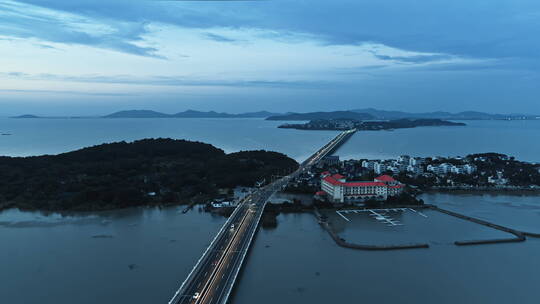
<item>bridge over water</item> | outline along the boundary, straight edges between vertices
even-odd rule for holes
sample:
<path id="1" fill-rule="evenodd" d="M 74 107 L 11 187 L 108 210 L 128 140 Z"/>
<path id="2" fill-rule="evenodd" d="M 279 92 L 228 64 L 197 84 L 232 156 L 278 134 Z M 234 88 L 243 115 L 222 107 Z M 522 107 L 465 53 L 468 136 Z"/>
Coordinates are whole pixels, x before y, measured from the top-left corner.
<path id="1" fill-rule="evenodd" d="M 300 164 L 299 168 L 289 175 L 275 181 L 257 190 L 244 198 L 221 228 L 185 280 L 169 302 L 169 304 L 223 304 L 227 302 L 259 224 L 264 209 L 269 198 L 277 191 L 285 186 L 292 179 L 319 162 L 324 157 L 332 153 L 357 131 L 353 129 L 342 132 Z"/>

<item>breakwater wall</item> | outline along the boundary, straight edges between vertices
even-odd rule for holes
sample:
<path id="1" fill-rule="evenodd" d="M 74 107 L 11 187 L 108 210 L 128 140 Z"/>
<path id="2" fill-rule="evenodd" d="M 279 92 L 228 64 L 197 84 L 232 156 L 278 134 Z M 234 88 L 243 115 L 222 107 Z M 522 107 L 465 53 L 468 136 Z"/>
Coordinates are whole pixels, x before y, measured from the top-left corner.
<path id="1" fill-rule="evenodd" d="M 468 216 L 441 208 L 434 205 L 428 205 L 429 208 L 436 211 L 481 225 L 494 229 L 509 233 L 514 235 L 514 237 L 508 238 L 489 239 L 483 240 L 477 240 L 455 241 L 454 243 L 459 246 L 470 245 L 494 244 L 501 243 L 518 242 L 522 242 L 526 240 L 524 233 L 513 229 L 489 222 Z"/>
<path id="2" fill-rule="evenodd" d="M 522 234 L 529 237 L 540 238 L 540 233 L 534 233 L 521 231 Z"/>
<path id="3" fill-rule="evenodd" d="M 403 244 L 377 245 L 358 244 L 354 243 L 350 243 L 345 240 L 338 235 L 327 221 L 325 220 L 316 208 L 313 213 L 318 220 L 320 225 L 328 232 L 337 245 L 346 248 L 361 250 L 378 251 L 399 250 L 408 249 L 429 248 L 429 244 L 425 243 Z"/>

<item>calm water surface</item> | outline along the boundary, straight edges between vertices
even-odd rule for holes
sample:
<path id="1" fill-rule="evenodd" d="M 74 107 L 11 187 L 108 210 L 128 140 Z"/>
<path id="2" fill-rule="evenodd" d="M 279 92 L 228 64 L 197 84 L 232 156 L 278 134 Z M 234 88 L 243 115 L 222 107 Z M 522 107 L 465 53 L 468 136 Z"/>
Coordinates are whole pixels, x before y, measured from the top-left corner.
<path id="1" fill-rule="evenodd" d="M 10 136 L 0 136 L 0 155 L 22 156 L 59 153 L 101 143 L 125 140 L 129 141 L 152 137 L 165 137 L 194 140 L 210 143 L 229 152 L 251 149 L 266 149 L 284 153 L 298 160 L 303 160 L 324 143 L 337 134 L 337 131 L 306 131 L 276 128 L 283 122 L 269 121 L 261 119 L 18 119 L 0 118 L 0 133 L 10 133 Z M 464 155 L 470 153 L 493 152 L 507 153 L 525 161 L 540 162 L 540 121 L 466 121 L 467 127 L 428 127 L 390 131 L 365 131 L 355 134 L 338 152 L 343 159 L 356 158 L 368 158 L 373 159 L 397 157 L 402 154 L 425 156 L 441 155 L 446 156 Z"/>
<path id="2" fill-rule="evenodd" d="M 281 152 L 299 160 L 304 160 L 326 142 L 336 135 L 337 131 L 326 131 L 308 132 L 297 130 L 276 128 L 281 122 L 266 121 L 262 119 L 113 119 L 18 119 L 0 118 L 0 132 L 6 132 L 13 135 L 7 136 L 0 136 L 0 155 L 17 156 L 23 156 L 60 153 L 107 142 L 124 141 L 130 141 L 146 138 L 169 138 L 193 140 L 209 143 L 228 152 L 262 149 Z"/>
<path id="3" fill-rule="evenodd" d="M 430 244 L 430 249 L 420 249 L 384 252 L 366 252 L 338 247 L 326 232 L 322 230 L 310 214 L 279 215 L 279 226 L 273 230 L 261 230 L 253 247 L 234 297 L 234 304 L 267 303 L 438 303 L 538 303 L 538 288 L 540 281 L 540 239 L 531 239 L 523 243 L 460 247 L 454 245 L 453 240 L 501 237 L 499 232 L 436 213 L 426 213 L 429 217 L 427 221 L 410 213 L 410 217 L 403 219 L 404 226 L 393 230 L 368 218 L 352 218 L 352 222 L 341 234 L 348 234 L 349 239 L 353 236 L 348 229 L 363 232 L 354 236 L 356 241 L 367 243 L 426 242 Z M 424 199 L 430 203 L 449 201 L 464 205 L 473 204 L 482 199 L 487 204 L 474 208 L 490 211 L 490 196 L 430 195 Z M 540 214 L 523 219 L 523 227 L 540 229 Z M 492 213 L 492 219 L 503 219 L 509 216 L 504 212 L 513 212 L 514 207 L 505 206 Z M 501 196 L 494 201 L 514 201 L 514 197 Z M 420 234 L 402 233 L 403 228 Z M 540 207 L 537 196 L 535 206 Z"/>
<path id="4" fill-rule="evenodd" d="M 540 162 L 540 120 L 534 121 L 464 121 L 468 125 L 464 127 L 427 127 L 408 129 L 400 129 L 393 131 L 365 131 L 356 133 L 339 151 L 340 156 L 345 159 L 356 158 L 381 159 L 392 158 L 404 154 L 416 156 L 462 156 L 473 153 L 496 152 L 514 156 L 520 160 L 535 162 Z"/>
<path id="5" fill-rule="evenodd" d="M 78 213 L 67 215 L 54 214 L 45 215 L 38 212 L 22 212 L 11 210 L 0 213 L 0 238 L 2 245 L 0 252 L 0 303 L 12 304 L 41 303 L 61 304 L 90 303 L 167 303 L 225 220 L 223 217 L 214 217 L 206 213 L 192 212 L 187 216 L 181 213 L 179 208 L 140 208 L 96 213 Z"/>

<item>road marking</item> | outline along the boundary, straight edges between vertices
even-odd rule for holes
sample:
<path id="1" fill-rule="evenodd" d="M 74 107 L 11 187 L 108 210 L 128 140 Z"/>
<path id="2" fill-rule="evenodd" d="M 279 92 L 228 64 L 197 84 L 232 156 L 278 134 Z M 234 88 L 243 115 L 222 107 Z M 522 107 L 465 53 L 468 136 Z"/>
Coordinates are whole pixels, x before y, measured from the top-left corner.
<path id="1" fill-rule="evenodd" d="M 428 217 L 428 216 L 420 212 L 417 212 L 418 214 L 426 218 Z"/>

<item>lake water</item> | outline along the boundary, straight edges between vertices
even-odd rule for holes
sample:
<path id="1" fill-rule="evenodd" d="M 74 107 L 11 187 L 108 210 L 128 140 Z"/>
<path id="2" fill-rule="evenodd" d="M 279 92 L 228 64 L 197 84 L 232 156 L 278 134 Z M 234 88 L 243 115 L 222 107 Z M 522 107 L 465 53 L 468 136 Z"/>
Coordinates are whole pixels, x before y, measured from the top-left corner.
<path id="1" fill-rule="evenodd" d="M 284 153 L 298 160 L 303 160 L 324 143 L 337 134 L 337 131 L 307 131 L 276 128 L 283 122 L 269 121 L 261 119 L 18 119 L 0 118 L 0 133 L 8 133 L 13 135 L 0 137 L 0 155 L 23 156 L 60 153 L 84 147 L 108 142 L 156 137 L 165 137 L 194 140 L 210 143 L 229 152 L 250 149 L 266 149 Z M 492 152 L 506 153 L 527 161 L 540 162 L 540 120 L 536 121 L 467 121 L 466 127 L 428 127 L 390 131 L 364 131 L 356 133 L 338 152 L 343 159 L 356 158 L 390 158 L 405 154 L 420 156 L 453 156 L 471 153 Z"/>
<path id="2" fill-rule="evenodd" d="M 466 121 L 467 127 L 426 127 L 410 129 L 400 129 L 392 131 L 366 131 L 357 133 L 340 149 L 339 154 L 343 159 L 356 158 L 381 159 L 392 158 L 404 154 L 415 156 L 463 156 L 474 153 L 495 152 L 511 155 L 520 160 L 535 162 L 540 162 L 540 120 L 534 121 Z"/>
<path id="3" fill-rule="evenodd" d="M 457 247 L 450 240 L 474 239 L 481 237 L 489 238 L 499 236 L 499 232 L 452 218 L 443 219 L 448 224 L 445 229 L 440 229 L 442 215 L 431 218 L 432 214 L 427 213 L 432 225 L 425 223 L 421 236 L 395 234 L 385 226 L 370 219 L 353 219 L 352 230 L 357 229 L 362 225 L 367 226 L 361 241 L 367 243 L 422 241 L 429 243 L 431 248 L 381 252 L 362 251 L 338 247 L 325 230 L 320 228 L 311 214 L 279 215 L 277 229 L 269 231 L 260 231 L 254 244 L 233 300 L 234 304 L 267 303 L 438 303 L 538 303 L 537 288 L 540 282 L 540 239 L 531 239 L 521 243 Z M 431 195 L 425 200 L 431 203 L 450 199 L 461 204 L 474 204 L 479 198 L 489 202 L 489 197 L 475 196 L 446 196 Z M 539 228 L 540 216 L 527 222 L 530 228 Z M 412 226 L 413 231 L 417 229 L 411 218 L 404 221 L 404 227 Z M 503 201 L 513 197 L 502 197 Z M 540 207 L 538 200 L 535 206 Z"/>
<path id="4" fill-rule="evenodd" d="M 13 134 L 9 136 L 0 136 L 0 155 L 17 156 L 25 156 L 60 153 L 107 142 L 124 141 L 130 141 L 146 138 L 156 138 L 160 137 L 200 141 L 209 143 L 228 152 L 262 149 L 282 152 L 298 160 L 303 160 L 336 135 L 337 131 L 326 131 L 308 132 L 297 130 L 276 128 L 281 122 L 266 121 L 262 119 L 113 119 L 18 119 L 0 118 L 0 132 Z"/>
<path id="5" fill-rule="evenodd" d="M 434 212 L 425 212 L 426 217 L 405 212 L 393 215 L 403 226 L 389 227 L 362 215 L 350 215 L 351 222 L 346 222 L 334 213 L 331 218 L 339 227 L 339 233 L 348 240 L 373 244 L 427 242 L 432 248 L 386 252 L 365 252 L 338 247 L 310 214 L 279 215 L 276 229 L 260 229 L 247 260 L 232 300 L 234 304 L 273 303 L 510 303 L 539 303 L 536 289 L 540 282 L 540 239 L 530 239 L 523 243 L 460 247 L 452 243 L 456 240 L 501 237 L 505 234 Z M 93 213 L 47 214 L 10 210 L 0 213 L 0 303 L 17 304 L 40 302 L 58 304 L 89 303 L 166 303 L 189 272 L 225 219 L 195 210 L 181 215 L 179 207 L 165 208 L 142 208 Z M 0 155 L 34 155 L 63 152 L 104 142 L 152 137 L 183 138 L 208 142 L 229 152 L 245 149 L 266 149 L 280 151 L 300 161 L 335 135 L 333 131 L 301 131 L 275 128 L 280 123 L 254 119 L 123 119 L 115 120 L 93 119 L 50 119 L 28 120 L 0 119 L 0 132 L 14 134 L 0 137 Z M 463 155 L 467 153 L 494 151 L 512 154 L 520 159 L 540 162 L 539 122 L 481 121 L 457 128 L 423 128 L 393 131 L 358 133 L 336 153 L 348 157 L 388 158 L 402 154 L 421 155 Z M 426 202 L 522 230 L 540 233 L 540 196 L 424 194 Z"/>
<path id="6" fill-rule="evenodd" d="M 51 214 L 45 215 L 38 212 L 22 212 L 11 210 L 0 213 L 0 238 L 2 245 L 0 252 L 0 303 L 12 304 L 35 303 L 67 304 L 104 303 L 167 303 L 226 219 L 222 217 L 214 217 L 206 213 L 192 212 L 188 215 L 181 214 L 180 208 L 140 208 L 96 213 L 79 213 L 68 215 Z"/>

